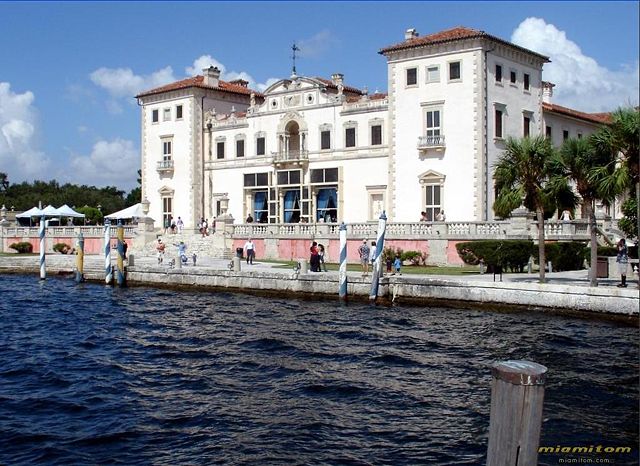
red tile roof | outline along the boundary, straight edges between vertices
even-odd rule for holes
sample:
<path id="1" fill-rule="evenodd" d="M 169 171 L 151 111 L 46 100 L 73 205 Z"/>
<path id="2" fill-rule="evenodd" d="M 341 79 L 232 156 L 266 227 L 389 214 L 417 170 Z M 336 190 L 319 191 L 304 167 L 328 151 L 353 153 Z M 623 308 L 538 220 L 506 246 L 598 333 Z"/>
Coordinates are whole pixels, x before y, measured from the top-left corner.
<path id="1" fill-rule="evenodd" d="M 542 59 L 547 62 L 550 61 L 548 57 L 537 53 L 504 40 L 480 30 L 460 26 L 421 37 L 414 37 L 382 49 L 378 52 L 383 55 L 388 53 L 401 50 L 457 41 L 466 39 L 479 38 L 486 38 L 491 40 L 532 54 Z"/>
<path id="2" fill-rule="evenodd" d="M 375 93 L 369 96 L 369 100 L 380 100 L 384 99 L 388 97 L 388 94 L 384 93 Z M 353 103 L 361 101 L 364 98 L 361 96 L 353 96 L 347 98 L 347 102 L 349 103 Z"/>
<path id="3" fill-rule="evenodd" d="M 144 91 L 137 95 L 136 98 L 187 88 L 193 87 L 216 90 L 224 92 L 246 95 L 250 95 L 253 91 L 257 97 L 263 97 L 263 94 L 262 94 L 236 82 L 227 82 L 220 80 L 218 87 L 209 86 L 204 84 L 204 76 L 198 75 L 193 77 L 174 82 L 163 86 L 146 91 Z"/>
<path id="4" fill-rule="evenodd" d="M 318 77 L 314 77 L 313 79 L 315 79 L 321 82 L 327 86 L 328 87 L 333 89 L 337 89 L 337 86 L 333 81 Z M 345 92 L 355 93 L 358 94 L 363 95 L 364 91 L 361 90 L 354 87 L 348 86 L 345 85 L 343 88 Z"/>
<path id="5" fill-rule="evenodd" d="M 555 104 L 543 102 L 542 106 L 544 110 L 580 119 L 599 124 L 608 124 L 611 120 L 611 113 L 588 113 L 582 112 L 572 109 Z"/>

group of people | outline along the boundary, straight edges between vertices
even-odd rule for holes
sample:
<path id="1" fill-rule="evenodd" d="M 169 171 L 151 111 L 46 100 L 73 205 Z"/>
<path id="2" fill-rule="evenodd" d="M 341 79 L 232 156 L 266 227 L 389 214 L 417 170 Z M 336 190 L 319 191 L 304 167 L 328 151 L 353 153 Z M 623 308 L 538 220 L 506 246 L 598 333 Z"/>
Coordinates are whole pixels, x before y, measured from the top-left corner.
<path id="1" fill-rule="evenodd" d="M 164 230 L 165 234 L 169 233 L 175 234 L 177 233 L 182 234 L 184 227 L 184 223 L 180 216 L 177 220 L 170 216 L 165 219 Z"/>
<path id="2" fill-rule="evenodd" d="M 156 246 L 157 257 L 158 265 L 163 264 L 166 249 L 166 245 L 161 238 L 158 238 Z M 178 248 L 178 257 L 182 264 L 187 264 L 188 260 L 186 253 L 187 247 L 183 240 L 178 243 L 172 244 Z M 192 256 L 193 264 L 195 267 L 197 259 L 197 255 L 195 253 Z M 125 249 L 125 255 L 126 253 L 126 247 Z"/>
<path id="3" fill-rule="evenodd" d="M 377 246 L 375 241 L 371 241 L 371 247 L 367 244 L 367 240 L 365 238 L 358 249 L 358 252 L 363 272 L 363 276 L 367 276 L 370 263 L 372 267 L 376 259 L 376 250 Z M 386 257 L 386 271 L 394 276 L 396 273 L 400 274 L 402 262 L 400 257 L 397 253 L 392 261 L 391 257 Z M 391 271 L 393 266 L 393 272 Z"/>
<path id="4" fill-rule="evenodd" d="M 440 210 L 436 215 L 435 220 L 438 222 L 445 222 L 446 220 L 446 215 L 444 211 L 445 210 Z M 425 222 L 430 221 L 428 217 L 427 212 L 423 211 L 422 211 L 420 220 L 421 222 Z"/>
<path id="5" fill-rule="evenodd" d="M 313 240 L 310 250 L 310 268 L 311 272 L 318 272 L 327 271 L 325 259 L 325 249 L 324 245 L 320 244 Z"/>

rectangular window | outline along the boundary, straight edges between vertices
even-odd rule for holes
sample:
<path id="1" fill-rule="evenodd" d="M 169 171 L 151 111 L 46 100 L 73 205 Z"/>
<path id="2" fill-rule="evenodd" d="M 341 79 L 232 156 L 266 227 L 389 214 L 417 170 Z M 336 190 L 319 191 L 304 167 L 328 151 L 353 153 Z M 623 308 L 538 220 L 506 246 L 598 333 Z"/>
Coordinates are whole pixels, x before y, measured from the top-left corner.
<path id="1" fill-rule="evenodd" d="M 163 121 L 169 121 L 171 118 L 171 110 L 169 109 L 164 109 L 163 112 Z"/>
<path id="2" fill-rule="evenodd" d="M 301 175 L 300 170 L 286 170 L 284 171 L 277 171 L 277 177 L 278 185 L 300 185 Z"/>
<path id="3" fill-rule="evenodd" d="M 310 170 L 310 175 L 311 183 L 336 183 L 338 180 L 338 168 L 328 168 L 324 169 L 314 169 Z"/>
<path id="4" fill-rule="evenodd" d="M 525 137 L 529 137 L 530 135 L 530 119 L 528 116 L 524 116 L 523 119 L 523 136 Z"/>
<path id="5" fill-rule="evenodd" d="M 500 110 L 496 109 L 495 112 L 495 137 L 498 138 L 502 138 L 503 136 L 503 112 Z"/>
<path id="6" fill-rule="evenodd" d="M 236 140 L 236 157 L 244 157 L 245 155 L 245 146 L 244 142 L 246 142 L 242 139 L 238 139 L 240 140 Z"/>
<path id="7" fill-rule="evenodd" d="M 244 174 L 244 186 L 247 187 L 264 186 L 268 186 L 268 173 L 251 173 L 249 174 Z"/>
<path id="8" fill-rule="evenodd" d="M 440 81 L 439 66 L 437 65 L 433 65 L 435 66 L 428 66 L 427 69 L 427 78 L 426 83 L 438 82 Z"/>
<path id="9" fill-rule="evenodd" d="M 346 128 L 345 133 L 345 147 L 355 147 L 356 145 L 356 129 L 354 128 Z"/>
<path id="10" fill-rule="evenodd" d="M 172 141 L 170 140 L 163 140 L 162 145 L 163 143 L 163 160 L 166 161 L 171 160 L 172 156 Z"/>
<path id="11" fill-rule="evenodd" d="M 563 140 L 565 140 L 569 139 L 569 131 L 567 130 L 563 130 Z"/>
<path id="12" fill-rule="evenodd" d="M 416 85 L 417 83 L 417 68 L 408 68 L 406 71 L 406 84 L 407 86 Z"/>
<path id="13" fill-rule="evenodd" d="M 152 110 L 152 123 L 157 123 L 159 120 L 159 110 L 155 109 L 156 110 Z"/>
<path id="14" fill-rule="evenodd" d="M 513 70 L 511 70 L 510 73 L 510 80 L 511 84 L 516 84 L 517 82 L 517 72 Z"/>
<path id="15" fill-rule="evenodd" d="M 265 139 L 264 137 L 260 137 L 256 139 L 256 155 L 265 155 Z"/>
<path id="16" fill-rule="evenodd" d="M 321 150 L 330 149 L 331 147 L 331 135 L 330 131 L 326 130 L 328 131 L 321 131 Z"/>
<path id="17" fill-rule="evenodd" d="M 180 105 L 176 106 L 176 120 L 179 120 L 183 118 L 183 105 Z"/>
<path id="18" fill-rule="evenodd" d="M 425 207 L 425 211 L 427 215 L 427 221 L 435 221 L 437 217 L 441 210 L 441 185 L 426 185 L 425 188 L 426 192 Z"/>
<path id="19" fill-rule="evenodd" d="M 460 80 L 461 78 L 461 62 L 459 61 L 455 61 L 457 62 L 453 62 L 449 63 L 449 80 L 451 81 L 456 80 Z"/>
<path id="20" fill-rule="evenodd" d="M 524 76 L 524 90 L 528 91 L 530 88 L 530 75 L 525 73 Z"/>
<path id="21" fill-rule="evenodd" d="M 217 142 L 216 147 L 216 153 L 217 159 L 224 159 L 225 155 L 225 144 L 222 140 L 221 142 Z"/>
<path id="22" fill-rule="evenodd" d="M 373 125 L 375 126 L 371 126 L 371 145 L 381 145 L 382 143 L 382 126 L 380 125 Z"/>
<path id="23" fill-rule="evenodd" d="M 546 129 L 545 134 L 548 139 L 552 139 L 552 127 L 550 126 L 546 126 Z"/>
<path id="24" fill-rule="evenodd" d="M 500 65 L 496 65 L 495 68 L 495 81 L 499 83 L 503 82 L 502 81 L 502 66 Z"/>
<path id="25" fill-rule="evenodd" d="M 440 142 L 441 128 L 441 110 L 430 110 L 426 112 L 426 131 L 425 135 L 427 138 L 427 144 L 437 144 Z"/>
<path id="26" fill-rule="evenodd" d="M 163 197 L 162 200 L 163 212 L 162 217 L 163 215 L 163 226 L 166 226 L 171 224 L 172 216 L 172 198 L 170 197 Z"/>

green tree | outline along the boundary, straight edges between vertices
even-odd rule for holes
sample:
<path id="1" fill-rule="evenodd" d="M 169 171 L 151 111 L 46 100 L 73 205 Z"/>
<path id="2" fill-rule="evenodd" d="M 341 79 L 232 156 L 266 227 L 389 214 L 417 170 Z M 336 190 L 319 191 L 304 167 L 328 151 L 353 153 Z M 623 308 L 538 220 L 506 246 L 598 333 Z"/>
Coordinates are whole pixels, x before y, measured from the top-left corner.
<path id="1" fill-rule="evenodd" d="M 551 169 L 557 178 L 551 181 L 563 183 L 567 178 L 575 183 L 575 188 L 582 198 L 585 212 L 589 222 L 591 259 L 591 264 L 589 276 L 591 286 L 597 286 L 597 270 L 595 265 L 597 261 L 597 228 L 595 216 L 595 200 L 601 200 L 605 203 L 610 203 L 614 199 L 609 192 L 601 190 L 602 182 L 601 178 L 607 176 L 613 176 L 614 166 L 610 152 L 596 150 L 590 139 L 583 139 L 569 139 L 565 141 L 554 159 L 555 166 Z"/>
<path id="2" fill-rule="evenodd" d="M 4 193 L 5 192 L 6 192 L 9 187 L 8 175 L 6 173 L 0 172 L 0 192 Z"/>
<path id="3" fill-rule="evenodd" d="M 526 137 L 522 139 L 507 138 L 505 150 L 494 166 L 494 177 L 497 194 L 493 209 L 498 216 L 506 218 L 510 216 L 511 212 L 522 204 L 531 211 L 535 212 L 538 224 L 538 233 L 539 279 L 542 284 L 545 280 L 544 208 L 556 197 L 549 182 L 553 174 L 553 166 L 554 150 L 549 140 L 541 136 L 531 138 Z"/>
<path id="4" fill-rule="evenodd" d="M 617 196 L 627 192 L 631 193 L 635 185 L 635 198 L 640 200 L 640 157 L 639 153 L 640 139 L 640 109 L 628 107 L 618 109 L 611 114 L 611 122 L 592 135 L 592 141 L 596 150 L 608 154 L 612 157 L 618 159 L 618 163 L 612 175 L 607 173 L 601 174 L 595 171 L 592 176 L 598 179 L 601 184 L 601 189 L 607 192 L 612 196 Z M 640 228 L 640 202 L 636 202 L 636 235 Z"/>

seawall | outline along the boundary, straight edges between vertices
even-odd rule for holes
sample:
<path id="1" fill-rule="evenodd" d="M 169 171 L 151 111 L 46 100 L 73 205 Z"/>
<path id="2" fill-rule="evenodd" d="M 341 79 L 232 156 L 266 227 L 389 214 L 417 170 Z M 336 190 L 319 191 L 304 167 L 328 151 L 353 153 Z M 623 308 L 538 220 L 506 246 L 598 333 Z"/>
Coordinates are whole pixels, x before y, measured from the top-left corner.
<path id="1" fill-rule="evenodd" d="M 386 276 L 380 279 L 379 296 L 380 302 L 408 303 L 427 306 L 456 303 L 463 304 L 528 309 L 554 310 L 572 312 L 582 312 L 637 317 L 639 313 L 639 291 L 632 282 L 629 288 L 601 287 L 592 288 L 570 284 L 542 284 L 511 281 L 497 282 L 457 277 L 446 278 L 420 275 L 404 275 L 400 276 Z M 273 292 L 297 297 L 320 296 L 338 299 L 338 272 L 298 274 L 288 269 L 265 268 L 236 272 L 218 268 L 190 266 L 172 269 L 165 266 L 141 264 L 127 268 L 128 284 L 179 287 L 192 287 L 250 292 Z M 0 273 L 38 273 L 37 258 L 33 257 L 26 260 L 3 257 L 0 261 Z M 370 292 L 371 277 L 362 277 L 358 272 L 348 274 L 348 295 L 350 299 L 367 300 Z M 71 273 L 74 269 L 74 262 L 63 256 L 54 256 L 55 260 L 47 260 L 48 275 Z M 105 275 L 97 263 L 85 265 L 85 276 L 87 280 L 103 281 Z"/>

